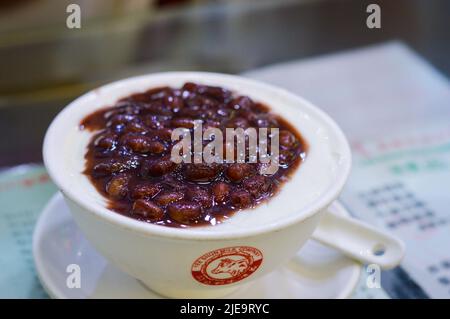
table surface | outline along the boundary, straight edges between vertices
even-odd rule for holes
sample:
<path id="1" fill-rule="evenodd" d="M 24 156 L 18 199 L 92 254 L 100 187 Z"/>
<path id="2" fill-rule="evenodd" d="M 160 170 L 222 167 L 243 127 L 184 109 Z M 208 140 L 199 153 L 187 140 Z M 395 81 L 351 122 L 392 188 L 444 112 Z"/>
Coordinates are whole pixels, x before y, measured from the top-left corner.
<path id="1" fill-rule="evenodd" d="M 450 43 L 447 30 L 450 30 L 449 1 L 376 1 L 382 7 L 382 29 L 370 31 L 365 24 L 367 2 L 355 0 L 305 2 L 282 1 L 276 5 L 271 4 L 232 6 L 209 6 L 201 9 L 178 11 L 148 20 L 143 19 L 118 33 L 114 27 L 103 32 L 88 32 L 62 39 L 57 37 L 45 40 L 39 37 L 34 41 L 5 46 L 0 33 L 0 67 L 2 71 L 0 77 L 0 167 L 41 161 L 41 146 L 44 132 L 54 115 L 69 101 L 86 90 L 112 80 L 131 75 L 157 71 L 177 70 L 200 70 L 241 73 L 276 63 L 313 57 L 383 42 L 389 40 L 400 40 L 422 56 L 446 76 L 450 75 Z M 347 96 L 331 95 L 323 96 L 320 91 L 308 91 L 308 79 L 304 72 L 322 70 L 324 74 L 330 74 L 322 67 L 317 70 L 317 60 L 303 64 L 288 64 L 288 68 L 301 65 L 302 75 L 293 85 L 302 89 L 310 99 L 324 106 L 337 121 L 341 121 L 340 115 L 348 104 Z M 427 297 L 403 268 L 383 274 L 386 287 L 392 297 Z M 443 86 L 433 85 L 442 78 L 423 78 L 415 71 L 409 72 L 405 60 L 393 63 L 391 83 L 398 84 L 395 75 L 410 74 L 417 78 L 417 94 L 422 91 L 448 93 Z M 368 104 L 381 109 L 375 114 L 373 109 L 358 113 L 366 118 L 380 114 L 398 114 L 391 108 L 408 106 L 405 99 L 378 103 L 379 97 Z M 433 109 L 443 112 L 447 108 L 431 99 L 417 101 L 430 106 L 422 115 L 429 115 Z M 351 74 L 364 78 L 364 71 L 378 69 L 363 63 Z M 121 51 L 105 63 L 101 63 L 101 58 L 116 49 Z M 357 127 L 346 125 L 348 137 L 362 136 L 354 133 Z M 246 74 L 268 80 L 261 72 Z M 367 99 L 362 94 L 369 92 L 360 87 L 358 98 Z M 290 86 L 278 77 L 273 82 Z M 330 86 L 332 78 L 320 82 Z M 357 60 L 350 63 L 354 70 Z M 377 82 L 382 74 L 370 82 Z"/>
<path id="2" fill-rule="evenodd" d="M 370 2 L 357 0 L 335 0 L 331 1 L 281 1 L 270 4 L 266 1 L 228 5 L 214 5 L 169 11 L 134 21 L 120 21 L 107 27 L 94 24 L 85 26 L 82 32 L 73 34 L 63 30 L 52 37 L 38 32 L 24 40 L 20 37 L 0 35 L 0 145 L 2 152 L 0 167 L 41 161 L 41 148 L 43 136 L 52 118 L 70 100 L 91 88 L 118 78 L 148 72 L 174 70 L 203 70 L 233 73 L 239 73 L 270 64 L 330 53 L 395 39 L 403 41 L 423 56 L 446 75 L 450 75 L 450 44 L 448 31 L 450 27 L 450 2 L 445 0 L 416 0 L 376 1 L 381 7 L 382 29 L 367 29 L 365 22 L 367 17 L 366 8 Z M 66 26 L 54 26 L 57 31 Z"/>

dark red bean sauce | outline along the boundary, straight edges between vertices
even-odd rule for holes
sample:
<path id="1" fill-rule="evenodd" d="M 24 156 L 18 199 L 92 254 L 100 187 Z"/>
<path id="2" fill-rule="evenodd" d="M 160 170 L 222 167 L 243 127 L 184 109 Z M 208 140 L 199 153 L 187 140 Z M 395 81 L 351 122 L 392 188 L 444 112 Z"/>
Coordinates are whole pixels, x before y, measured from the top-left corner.
<path id="1" fill-rule="evenodd" d="M 86 164 L 84 172 L 96 188 L 108 201 L 108 208 L 120 214 L 146 222 L 173 227 L 186 227 L 198 225 L 218 224 L 239 210 L 253 207 L 275 195 L 282 185 L 297 168 L 306 155 L 307 145 L 295 128 L 278 115 L 271 113 L 269 107 L 246 96 L 240 96 L 224 88 L 187 83 L 180 88 L 160 87 L 126 97 L 118 101 L 114 106 L 101 109 L 85 117 L 80 124 L 80 129 L 94 132 L 85 156 Z M 249 127 L 279 128 L 279 169 L 274 175 L 264 176 L 259 174 L 260 163 L 209 164 L 175 163 L 170 160 L 171 149 L 178 141 L 171 141 L 172 129 L 183 127 L 193 131 L 193 120 L 203 120 L 203 129 L 210 127 L 224 128 Z"/>

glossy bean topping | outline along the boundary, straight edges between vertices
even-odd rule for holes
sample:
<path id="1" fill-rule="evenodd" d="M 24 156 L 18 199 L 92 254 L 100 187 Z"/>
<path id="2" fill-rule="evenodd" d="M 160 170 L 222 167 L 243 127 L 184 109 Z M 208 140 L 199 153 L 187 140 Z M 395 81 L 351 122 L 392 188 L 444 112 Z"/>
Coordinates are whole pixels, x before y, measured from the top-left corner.
<path id="1" fill-rule="evenodd" d="M 181 88 L 160 87 L 125 97 L 112 106 L 103 108 L 85 117 L 80 124 L 80 129 L 92 131 L 93 135 L 87 148 L 85 173 L 99 192 L 106 197 L 108 208 L 116 212 L 145 222 L 174 227 L 190 227 L 198 225 L 214 225 L 224 221 L 237 211 L 256 207 L 260 202 L 268 200 L 280 190 L 284 181 L 296 170 L 306 155 L 307 145 L 298 132 L 283 118 L 271 112 L 269 107 L 246 96 L 240 96 L 224 88 L 186 82 Z M 248 148 L 245 149 L 246 163 L 174 163 L 170 157 L 172 148 L 178 141 L 171 141 L 172 131 L 177 128 L 187 129 L 193 134 L 195 120 L 202 120 L 204 133 L 208 128 L 219 128 L 225 133 L 225 128 L 279 128 L 279 170 L 272 176 L 261 176 L 260 168 L 268 164 L 248 163 Z M 213 136 L 203 144 L 211 141 Z"/>
<path id="2" fill-rule="evenodd" d="M 149 200 L 141 199 L 137 199 L 139 200 L 134 201 L 132 208 L 132 214 L 136 215 L 137 216 L 145 218 L 148 220 L 153 221 L 157 221 L 164 217 L 164 210 L 159 206 L 153 202 Z"/>

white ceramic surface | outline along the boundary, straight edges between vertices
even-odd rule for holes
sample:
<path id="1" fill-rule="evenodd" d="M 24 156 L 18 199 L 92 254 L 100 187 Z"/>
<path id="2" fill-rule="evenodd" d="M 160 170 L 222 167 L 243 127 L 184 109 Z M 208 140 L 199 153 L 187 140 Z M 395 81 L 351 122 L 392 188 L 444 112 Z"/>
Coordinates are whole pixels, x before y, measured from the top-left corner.
<path id="1" fill-rule="evenodd" d="M 38 275 L 44 287 L 52 298 L 161 298 L 161 296 L 148 289 L 137 280 L 119 270 L 99 254 L 95 250 L 85 238 L 71 216 L 61 194 L 57 193 L 49 202 L 41 214 L 35 230 L 33 244 L 33 252 Z M 246 285 L 236 292 L 226 296 L 232 298 L 345 298 L 350 296 L 358 281 L 362 268 L 360 264 L 336 251 L 313 241 L 308 241 L 299 253 L 291 261 L 255 282 Z M 76 264 L 80 266 L 81 274 L 81 287 L 69 289 L 66 284 L 67 275 L 66 269 L 69 264 Z M 339 215 L 349 215 L 340 204 L 336 203 L 329 209 Z"/>
<path id="2" fill-rule="evenodd" d="M 330 117 L 307 101 L 279 88 L 240 77 L 221 74 L 190 72 L 174 72 L 154 74 L 118 81 L 89 92 L 77 99 L 60 112 L 50 126 L 45 137 L 43 154 L 46 167 L 52 179 L 61 191 L 75 221 L 91 244 L 105 257 L 121 270 L 138 279 L 153 290 L 165 296 L 198 298 L 222 296 L 228 294 L 247 283 L 271 272 L 292 258 L 311 236 L 329 207 L 341 192 L 350 171 L 351 157 L 349 145 L 343 133 Z M 228 220 L 233 227 L 217 227 L 184 229 L 167 227 L 144 223 L 110 211 L 105 206 L 105 202 L 82 172 L 84 165 L 84 154 L 89 135 L 79 131 L 80 120 L 94 110 L 114 103 L 118 98 L 153 87 L 169 85 L 177 87 L 189 81 L 225 87 L 247 95 L 258 101 L 264 101 L 276 112 L 287 118 L 295 125 L 310 144 L 308 157 L 281 192 L 265 204 L 250 212 L 240 212 Z M 354 258 L 368 256 L 379 239 L 385 239 L 390 235 L 378 233 L 362 245 L 347 245 L 375 232 L 369 227 L 361 228 L 354 222 L 343 220 L 339 225 L 347 226 L 343 232 L 329 227 L 328 232 L 339 237 L 322 235 L 321 240 L 343 250 Z M 397 254 L 386 263 L 391 267 L 400 262 L 403 252 L 402 244 L 395 240 L 384 240 L 386 244 L 393 243 Z M 251 223 L 239 219 L 248 217 Z M 385 245 L 390 253 L 390 245 Z"/>

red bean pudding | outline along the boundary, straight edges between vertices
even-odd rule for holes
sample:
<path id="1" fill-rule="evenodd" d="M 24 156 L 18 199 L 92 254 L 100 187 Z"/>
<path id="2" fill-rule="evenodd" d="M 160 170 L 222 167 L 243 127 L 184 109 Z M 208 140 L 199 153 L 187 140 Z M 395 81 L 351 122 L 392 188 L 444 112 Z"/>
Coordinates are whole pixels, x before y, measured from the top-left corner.
<path id="1" fill-rule="evenodd" d="M 80 129 L 92 131 L 94 135 L 89 143 L 85 157 L 86 161 L 84 174 L 88 176 L 95 187 L 107 200 L 109 209 L 126 216 L 150 223 L 175 227 L 188 227 L 198 225 L 214 225 L 222 222 L 238 210 L 252 208 L 274 196 L 282 185 L 297 168 L 306 156 L 307 145 L 295 128 L 284 119 L 270 111 L 269 107 L 246 96 L 242 96 L 223 88 L 189 83 L 185 83 L 181 88 L 161 87 L 128 96 L 120 100 L 113 106 L 103 108 L 85 117 L 80 124 Z M 172 147 L 180 141 L 172 141 L 172 130 L 182 127 L 194 132 L 194 120 L 202 120 L 204 130 L 210 127 L 218 128 L 225 132 L 225 128 L 279 128 L 279 167 L 274 175 L 261 175 L 260 170 L 262 163 L 198 163 L 176 163 L 170 159 Z"/>

